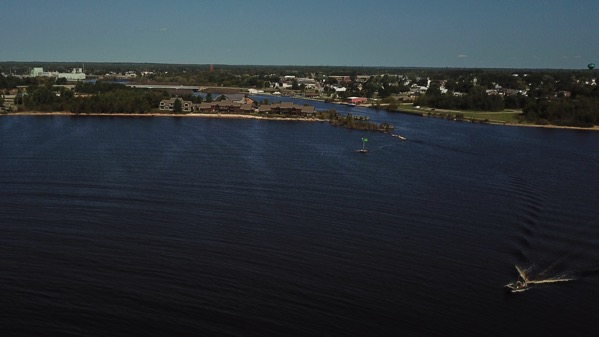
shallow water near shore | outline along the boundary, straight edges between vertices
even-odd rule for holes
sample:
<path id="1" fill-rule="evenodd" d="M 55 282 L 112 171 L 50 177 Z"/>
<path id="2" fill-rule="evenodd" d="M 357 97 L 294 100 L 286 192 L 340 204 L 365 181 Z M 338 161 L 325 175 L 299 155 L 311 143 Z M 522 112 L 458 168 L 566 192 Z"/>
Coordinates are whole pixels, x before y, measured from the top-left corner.
<path id="1" fill-rule="evenodd" d="M 594 335 L 598 316 L 594 306 L 599 300 L 599 192 L 599 133 L 477 125 L 364 110 L 375 122 L 391 122 L 407 142 L 386 135 L 332 127 L 325 123 L 181 118 L 54 117 L 4 116 L 0 120 L 0 304 L 5 312 L 0 318 L 0 336 L 175 336 L 481 336 L 525 335 L 529 336 Z M 516 279 L 515 263 L 554 275 L 570 274 L 576 281 L 542 285 L 521 294 L 506 294 L 503 285 Z M 367 155 L 356 153 L 364 136 L 369 139 Z"/>

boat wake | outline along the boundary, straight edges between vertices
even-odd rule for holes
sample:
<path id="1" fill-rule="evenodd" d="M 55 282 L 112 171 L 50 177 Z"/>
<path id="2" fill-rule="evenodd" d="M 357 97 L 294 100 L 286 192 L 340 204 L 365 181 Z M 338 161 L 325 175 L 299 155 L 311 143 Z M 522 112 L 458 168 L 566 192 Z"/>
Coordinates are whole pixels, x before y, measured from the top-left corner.
<path id="1" fill-rule="evenodd" d="M 510 292 L 519 292 L 527 290 L 534 286 L 539 286 L 551 283 L 562 283 L 588 277 L 587 275 L 593 275 L 599 262 L 599 256 L 594 248 L 599 242 L 599 227 L 595 217 L 585 215 L 584 217 L 565 211 L 556 212 L 553 207 L 546 191 L 538 184 L 531 183 L 526 177 L 510 171 L 506 171 L 503 183 L 521 206 L 523 214 L 518 222 L 519 232 L 516 239 L 518 246 L 515 253 L 518 275 L 517 280 L 504 285 Z"/>
<path id="2" fill-rule="evenodd" d="M 570 273 L 565 272 L 557 274 L 553 273 L 552 270 L 553 265 L 539 272 L 537 266 L 535 265 L 525 268 L 515 265 L 518 272 L 518 279 L 505 285 L 508 290 L 512 292 L 520 292 L 528 290 L 534 285 L 552 283 L 572 281 L 577 279 L 577 277 Z"/>
<path id="3" fill-rule="evenodd" d="M 589 221 L 575 230 L 563 236 L 558 240 L 551 241 L 554 246 L 562 246 L 556 251 L 565 251 L 568 247 L 570 250 L 560 256 L 542 263 L 542 268 L 537 264 L 533 264 L 528 267 L 523 267 L 516 265 L 519 277 L 518 280 L 507 284 L 506 287 L 513 292 L 522 291 L 527 289 L 533 285 L 571 281 L 595 276 L 599 274 L 599 269 L 597 266 L 599 262 L 599 255 L 593 253 L 593 248 L 597 243 L 597 221 Z M 550 251 L 544 250 L 544 255 L 548 255 Z M 539 260 L 539 255 L 534 259 Z"/>

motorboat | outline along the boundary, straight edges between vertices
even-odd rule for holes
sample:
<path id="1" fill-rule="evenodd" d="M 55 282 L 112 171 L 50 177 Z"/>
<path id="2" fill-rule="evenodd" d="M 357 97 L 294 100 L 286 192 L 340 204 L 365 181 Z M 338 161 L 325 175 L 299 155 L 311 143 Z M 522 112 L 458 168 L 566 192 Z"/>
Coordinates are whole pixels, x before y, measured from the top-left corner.
<path id="1" fill-rule="evenodd" d="M 530 289 L 530 282 L 527 275 L 526 274 L 525 270 L 516 265 L 515 268 L 517 269 L 519 276 L 517 280 L 509 283 L 505 285 L 506 289 L 507 290 L 515 293 L 516 292 L 522 292 L 527 290 Z"/>
<path id="2" fill-rule="evenodd" d="M 505 285 L 506 289 L 511 292 L 522 292 L 527 290 L 531 288 L 528 282 L 517 280 L 518 281 L 511 282 Z"/>

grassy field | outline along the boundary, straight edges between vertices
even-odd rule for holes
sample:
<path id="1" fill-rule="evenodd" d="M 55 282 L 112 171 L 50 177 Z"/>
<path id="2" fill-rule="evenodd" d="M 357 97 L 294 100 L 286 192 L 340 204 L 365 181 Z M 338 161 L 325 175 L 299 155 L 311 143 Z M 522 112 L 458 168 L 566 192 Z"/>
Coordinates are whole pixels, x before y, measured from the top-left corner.
<path id="1" fill-rule="evenodd" d="M 435 109 L 423 107 L 417 108 L 409 104 L 399 106 L 398 111 L 411 114 L 424 115 L 428 115 L 433 117 L 454 118 L 460 118 L 457 116 L 463 116 L 463 120 L 484 121 L 494 123 L 512 123 L 523 124 L 525 123 L 519 119 L 522 113 L 520 110 L 505 110 L 500 112 L 478 111 L 453 110 L 441 109 Z"/>

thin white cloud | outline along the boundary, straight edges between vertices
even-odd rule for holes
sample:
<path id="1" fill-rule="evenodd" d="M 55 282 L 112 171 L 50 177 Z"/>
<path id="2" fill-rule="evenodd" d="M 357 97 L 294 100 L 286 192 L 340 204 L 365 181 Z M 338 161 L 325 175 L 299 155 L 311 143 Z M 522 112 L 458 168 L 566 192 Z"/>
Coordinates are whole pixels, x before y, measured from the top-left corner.
<path id="1" fill-rule="evenodd" d="M 163 26 L 160 30 L 160 32 L 164 32 L 168 31 L 168 28 L 164 27 Z"/>

